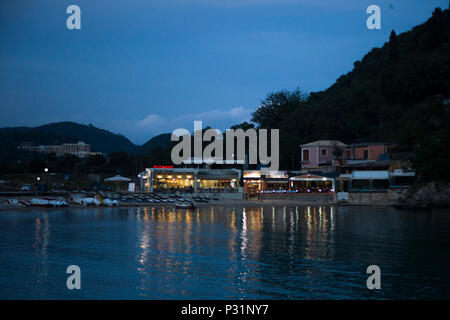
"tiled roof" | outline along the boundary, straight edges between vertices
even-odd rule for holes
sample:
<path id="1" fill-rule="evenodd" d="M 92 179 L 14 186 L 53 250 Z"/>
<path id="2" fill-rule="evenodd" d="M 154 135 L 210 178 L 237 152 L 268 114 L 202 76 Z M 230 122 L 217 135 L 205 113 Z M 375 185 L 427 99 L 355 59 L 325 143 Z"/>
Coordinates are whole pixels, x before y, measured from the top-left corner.
<path id="1" fill-rule="evenodd" d="M 316 141 L 305 144 L 299 146 L 302 146 L 300 147 L 317 146 L 332 146 L 343 147 L 347 147 L 347 145 L 337 140 L 318 140 Z"/>

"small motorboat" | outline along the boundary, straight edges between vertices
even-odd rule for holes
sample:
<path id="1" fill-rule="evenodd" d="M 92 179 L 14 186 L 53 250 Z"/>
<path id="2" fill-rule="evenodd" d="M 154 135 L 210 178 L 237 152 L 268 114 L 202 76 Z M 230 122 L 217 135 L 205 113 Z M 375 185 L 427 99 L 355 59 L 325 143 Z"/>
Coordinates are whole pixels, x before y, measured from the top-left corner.
<path id="1" fill-rule="evenodd" d="M 52 198 L 33 198 L 35 199 L 31 199 L 29 203 L 33 207 L 67 207 L 68 205 L 68 203 L 66 201 L 54 199 Z"/>
<path id="2" fill-rule="evenodd" d="M 98 206 L 102 205 L 102 201 L 96 196 L 92 197 L 75 197 L 71 200 L 74 202 L 83 206 Z"/>
<path id="3" fill-rule="evenodd" d="M 29 207 L 30 205 L 31 204 L 27 201 L 14 199 L 8 199 L 3 202 L 7 205 L 17 207 Z"/>
<path id="4" fill-rule="evenodd" d="M 192 203 L 186 204 L 188 203 L 176 203 L 176 208 L 179 209 L 196 209 L 196 206 Z"/>
<path id="5" fill-rule="evenodd" d="M 107 198 L 103 199 L 103 202 L 105 206 L 111 206 L 109 207 L 119 206 L 119 202 L 117 200 L 113 199 L 112 199 Z"/>

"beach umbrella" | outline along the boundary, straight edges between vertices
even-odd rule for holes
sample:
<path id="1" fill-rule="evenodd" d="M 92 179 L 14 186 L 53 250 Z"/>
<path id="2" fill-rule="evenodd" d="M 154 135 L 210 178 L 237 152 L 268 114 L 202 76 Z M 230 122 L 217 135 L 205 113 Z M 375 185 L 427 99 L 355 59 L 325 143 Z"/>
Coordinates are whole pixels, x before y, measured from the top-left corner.
<path id="1" fill-rule="evenodd" d="M 117 187 L 117 191 L 119 191 L 119 184 L 122 183 L 127 182 L 131 182 L 131 179 L 129 178 L 118 175 L 112 177 L 104 179 L 105 182 L 109 182 L 116 183 Z"/>

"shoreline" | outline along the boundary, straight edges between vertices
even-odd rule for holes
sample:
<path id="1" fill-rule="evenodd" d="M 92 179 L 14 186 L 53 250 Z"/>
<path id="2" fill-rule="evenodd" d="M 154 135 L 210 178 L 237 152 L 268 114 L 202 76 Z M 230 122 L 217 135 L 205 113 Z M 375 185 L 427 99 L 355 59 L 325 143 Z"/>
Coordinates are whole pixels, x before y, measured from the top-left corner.
<path id="1" fill-rule="evenodd" d="M 197 208 L 216 206 L 296 206 L 331 206 L 354 207 L 394 207 L 395 204 L 391 203 L 340 203 L 326 202 L 308 201 L 288 200 L 284 199 L 276 200 L 241 199 L 220 199 L 218 200 L 214 200 L 207 203 L 194 203 Z M 0 198 L 0 211 L 17 211 L 15 210 L 26 211 L 43 210 L 47 211 L 51 210 L 72 209 L 90 209 L 94 208 L 98 209 L 117 208 L 115 209 L 126 208 L 142 208 L 146 207 L 151 208 L 175 208 L 175 203 L 152 203 L 132 202 L 122 203 L 118 206 L 114 207 L 110 206 L 85 206 L 69 202 L 69 207 L 52 207 L 48 208 L 44 207 L 20 207 L 7 205 L 3 202 L 7 198 Z M 21 198 L 21 200 L 26 200 L 28 199 Z"/>

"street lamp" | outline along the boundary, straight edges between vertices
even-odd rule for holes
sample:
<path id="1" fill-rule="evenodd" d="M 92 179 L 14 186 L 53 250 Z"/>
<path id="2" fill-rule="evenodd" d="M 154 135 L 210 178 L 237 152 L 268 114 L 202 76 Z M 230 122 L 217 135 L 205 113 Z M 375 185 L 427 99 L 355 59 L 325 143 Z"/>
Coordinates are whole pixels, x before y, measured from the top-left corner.
<path id="1" fill-rule="evenodd" d="M 48 173 L 49 169 L 47 168 L 45 168 L 44 171 L 45 173 L 44 174 L 45 182 L 44 180 L 45 185 L 45 189 L 47 192 L 47 185 Z"/>

